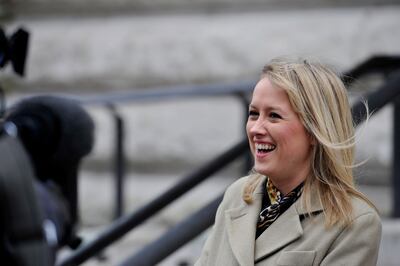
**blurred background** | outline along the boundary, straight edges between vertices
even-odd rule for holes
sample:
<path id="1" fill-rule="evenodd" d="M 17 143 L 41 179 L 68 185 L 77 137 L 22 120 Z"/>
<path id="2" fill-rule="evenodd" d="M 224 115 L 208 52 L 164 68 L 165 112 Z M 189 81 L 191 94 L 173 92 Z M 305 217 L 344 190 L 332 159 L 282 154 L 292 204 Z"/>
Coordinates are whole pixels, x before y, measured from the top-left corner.
<path id="1" fill-rule="evenodd" d="M 243 139 L 244 127 L 249 90 L 257 79 L 264 64 L 271 58 L 282 55 L 298 55 L 318 59 L 345 73 L 353 69 L 374 56 L 400 56 L 400 0 L 353 0 L 349 1 L 309 0 L 290 1 L 286 0 L 200 0 L 196 1 L 88 0 L 0 0 L 0 24 L 8 36 L 22 26 L 30 34 L 24 77 L 16 75 L 10 66 L 0 71 L 0 83 L 5 92 L 7 107 L 22 99 L 37 95 L 49 94 L 68 97 L 79 101 L 94 121 L 94 144 L 92 152 L 85 157 L 79 171 L 78 188 L 78 233 L 85 242 L 93 241 L 119 217 L 133 213 Z M 356 171 L 357 184 L 378 207 L 384 220 L 384 236 L 378 265 L 398 265 L 400 244 L 400 223 L 394 216 L 393 198 L 394 110 L 393 104 L 388 104 L 373 116 L 367 124 L 362 124 L 358 131 L 357 160 L 367 162 Z M 247 159 L 240 158 L 151 218 L 146 220 L 108 248 L 86 261 L 83 265 L 118 265 L 223 192 L 226 186 L 245 173 Z M 199 254 L 206 237 L 206 231 L 162 261 L 158 265 L 192 265 Z M 368 73 L 352 84 L 350 94 L 353 102 L 384 85 L 388 76 L 381 73 Z M 66 248 L 59 252 L 59 262 L 71 255 L 71 251 Z M 115 158 L 122 155 L 124 159 L 118 163 Z M 123 142 L 118 146 L 118 131 Z"/>

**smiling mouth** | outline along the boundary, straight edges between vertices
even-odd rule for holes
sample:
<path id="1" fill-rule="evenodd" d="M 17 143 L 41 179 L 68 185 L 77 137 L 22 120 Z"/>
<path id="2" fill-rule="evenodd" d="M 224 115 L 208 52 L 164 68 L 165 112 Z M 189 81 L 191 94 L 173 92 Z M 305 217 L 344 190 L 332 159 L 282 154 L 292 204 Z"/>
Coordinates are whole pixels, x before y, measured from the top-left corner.
<path id="1" fill-rule="evenodd" d="M 273 151 L 276 147 L 276 145 L 268 144 L 256 144 L 255 146 L 257 153 L 267 153 Z"/>

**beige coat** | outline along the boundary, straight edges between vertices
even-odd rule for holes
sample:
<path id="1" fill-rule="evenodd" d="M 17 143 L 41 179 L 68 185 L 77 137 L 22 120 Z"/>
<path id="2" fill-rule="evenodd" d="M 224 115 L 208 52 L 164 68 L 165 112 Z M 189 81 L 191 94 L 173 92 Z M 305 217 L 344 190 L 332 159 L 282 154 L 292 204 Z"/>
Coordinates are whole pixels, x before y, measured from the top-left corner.
<path id="1" fill-rule="evenodd" d="M 327 230 L 324 225 L 324 217 L 321 206 L 317 201 L 312 202 L 311 210 L 315 214 L 313 217 L 305 216 L 306 212 L 301 203 L 302 197 L 287 210 L 255 241 L 256 224 L 261 206 L 262 196 L 262 187 L 261 183 L 254 193 L 254 202 L 248 206 L 241 198 L 242 190 L 247 177 L 238 180 L 228 188 L 217 212 L 214 226 L 207 240 L 196 266 L 204 265 L 227 266 L 240 265 L 244 266 L 257 265 L 334 265 L 365 266 L 376 265 L 381 235 L 381 223 L 378 215 L 373 208 L 360 199 L 353 198 L 354 216 L 352 224 L 346 227 L 342 226 L 336 226 Z"/>

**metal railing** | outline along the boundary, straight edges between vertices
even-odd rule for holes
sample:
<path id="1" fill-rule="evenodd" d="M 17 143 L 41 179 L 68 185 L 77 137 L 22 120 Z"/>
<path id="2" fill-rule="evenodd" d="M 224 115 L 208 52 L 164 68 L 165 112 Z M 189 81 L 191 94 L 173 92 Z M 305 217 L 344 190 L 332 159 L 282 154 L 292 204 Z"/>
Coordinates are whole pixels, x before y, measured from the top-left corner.
<path id="1" fill-rule="evenodd" d="M 248 152 L 247 140 L 243 140 L 230 150 L 210 162 L 182 180 L 175 186 L 148 204 L 132 214 L 118 219 L 94 240 L 84 245 L 71 255 L 58 264 L 60 266 L 77 265 L 97 254 L 103 249 L 140 224 L 196 185 L 207 178 L 230 162 Z M 158 239 L 145 247 L 121 265 L 153 265 L 160 261 L 193 238 L 213 223 L 213 216 L 221 199 L 221 195 L 192 216 L 180 223 Z M 193 86 L 185 89 L 181 88 L 176 88 L 169 90 L 161 89 L 149 91 L 94 96 L 79 97 L 78 100 L 85 104 L 99 104 L 118 103 L 130 101 L 140 101 L 154 99 L 166 99 L 197 96 L 222 95 L 232 94 L 240 96 L 247 110 L 247 101 L 245 95 L 252 91 L 255 82 L 246 82 L 239 84 L 222 84 L 214 86 Z M 400 57 L 374 57 L 344 75 L 345 82 L 349 83 L 363 75 L 375 72 L 384 74 L 389 78 L 387 83 L 365 97 L 373 114 L 385 105 L 395 99 L 400 93 L 400 74 L 394 72 L 400 68 Z M 352 107 L 352 113 L 357 124 L 363 121 L 366 116 L 364 103 L 360 100 Z M 394 216 L 400 217 L 400 196 L 394 196 L 395 206 Z M 394 179 L 400 180 L 400 169 L 394 169 Z M 400 136 L 395 134 L 395 147 L 400 146 L 399 142 Z M 395 151 L 394 158 L 400 161 L 400 153 Z M 400 115 L 395 115 L 395 121 L 399 120 Z M 398 185 L 396 190 L 400 191 L 400 183 Z M 400 110 L 397 106 L 396 110 Z"/>
<path id="2" fill-rule="evenodd" d="M 247 148 L 247 141 L 241 141 L 232 148 L 212 160 L 207 164 L 186 177 L 180 181 L 158 197 L 143 207 L 131 214 L 120 218 L 113 222 L 111 226 L 98 236 L 95 240 L 88 243 L 74 253 L 59 264 L 60 266 L 77 265 L 83 262 L 87 259 L 95 255 L 104 248 L 112 243 L 153 215 L 157 213 L 172 202 L 209 177 L 243 154 L 243 153 Z"/>
<path id="3" fill-rule="evenodd" d="M 120 265 L 123 266 L 136 266 L 155 265 L 171 254 L 199 234 L 197 224 L 203 225 L 204 230 L 212 224 L 218 205 L 214 203 L 223 200 L 221 195 L 204 207 L 198 212 L 194 214 L 175 226 L 163 235 L 140 250 Z M 383 86 L 366 96 L 367 101 L 372 115 L 388 103 L 395 99 L 400 99 L 400 71 L 396 76 Z M 362 100 L 353 105 L 352 112 L 354 118 L 357 125 L 364 121 L 367 116 L 364 100 Z M 397 170 L 394 174 L 395 179 L 400 181 L 400 175 L 399 166 L 395 167 Z M 395 196 L 395 203 L 400 204 L 399 196 Z M 394 153 L 397 154 L 397 159 L 400 159 L 400 149 Z M 395 211 L 400 209 L 398 205 Z M 204 215 L 204 213 L 213 215 Z M 400 189 L 400 186 L 396 187 Z"/>
<path id="4" fill-rule="evenodd" d="M 117 108 L 118 104 L 141 102 L 149 101 L 153 102 L 156 101 L 175 100 L 184 98 L 201 97 L 215 97 L 231 95 L 237 98 L 244 109 L 244 113 L 247 120 L 247 111 L 249 103 L 246 96 L 252 91 L 255 85 L 255 81 L 245 81 L 241 82 L 199 85 L 185 86 L 178 86 L 148 89 L 137 89 L 134 91 L 84 95 L 76 96 L 68 94 L 52 94 L 77 101 L 84 105 L 98 105 L 106 107 L 114 121 L 115 129 L 114 165 L 115 187 L 115 208 L 114 214 L 115 220 L 123 215 L 124 204 L 123 201 L 124 196 L 123 185 L 126 171 L 125 167 L 124 140 L 124 133 L 125 123 Z M 251 158 L 249 154 L 244 165 L 244 169 L 248 169 L 251 162 Z"/>

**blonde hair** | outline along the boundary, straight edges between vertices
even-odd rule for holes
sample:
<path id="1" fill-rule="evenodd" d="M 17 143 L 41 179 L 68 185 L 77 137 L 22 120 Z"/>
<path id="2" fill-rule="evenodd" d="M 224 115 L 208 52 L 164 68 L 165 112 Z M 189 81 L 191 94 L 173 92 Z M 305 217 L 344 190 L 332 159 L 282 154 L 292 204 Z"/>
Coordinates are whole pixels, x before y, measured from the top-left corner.
<path id="1" fill-rule="evenodd" d="M 362 199 L 374 207 L 372 203 L 360 192 L 355 188 L 353 179 L 355 136 L 355 131 L 345 86 L 336 73 L 329 68 L 317 62 L 313 63 L 305 60 L 292 60 L 280 58 L 273 60 L 263 68 L 263 77 L 267 77 L 274 86 L 282 88 L 287 92 L 291 105 L 298 115 L 308 133 L 316 140 L 316 145 L 313 145 L 311 165 L 311 170 L 304 184 L 304 203 L 306 207 L 310 207 L 311 197 L 311 190 L 322 204 L 326 217 L 326 226 L 329 227 L 337 223 L 350 224 L 352 217 L 352 209 L 351 197 L 355 196 Z M 251 203 L 254 190 L 260 182 L 261 175 L 254 173 L 245 186 L 243 194 L 243 198 L 247 203 Z"/>

